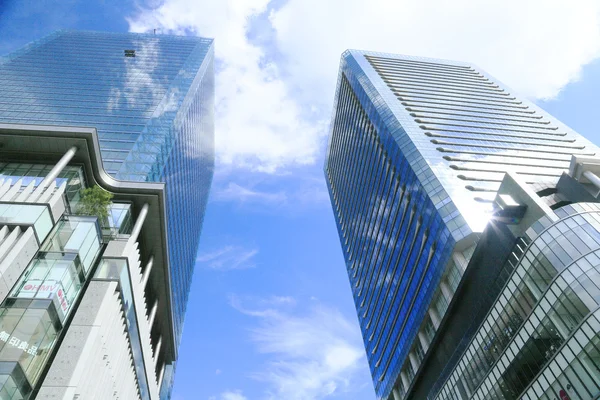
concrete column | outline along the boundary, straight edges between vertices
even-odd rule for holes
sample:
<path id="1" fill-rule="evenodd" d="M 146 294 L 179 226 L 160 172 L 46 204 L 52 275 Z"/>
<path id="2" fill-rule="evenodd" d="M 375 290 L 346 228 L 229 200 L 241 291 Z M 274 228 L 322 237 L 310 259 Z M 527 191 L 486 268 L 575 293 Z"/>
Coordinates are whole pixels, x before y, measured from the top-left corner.
<path id="1" fill-rule="evenodd" d="M 166 364 L 167 363 L 163 362 L 158 376 L 158 392 L 160 393 L 163 378 L 164 374 L 165 366 L 166 368 Z"/>
<path id="2" fill-rule="evenodd" d="M 150 332 L 151 332 L 154 320 L 156 315 L 159 302 L 157 298 L 151 310 L 148 320 L 148 324 Z"/>
<path id="3" fill-rule="evenodd" d="M 428 313 L 436 330 L 439 328 L 441 321 L 437 313 L 434 309 L 435 308 L 429 308 L 428 311 Z"/>
<path id="4" fill-rule="evenodd" d="M 402 384 L 403 384 L 405 389 L 408 390 L 409 386 L 410 386 L 410 382 L 409 382 L 405 372 L 403 370 L 401 373 L 401 378 Z"/>
<path id="5" fill-rule="evenodd" d="M 154 357 L 155 363 L 158 358 L 162 343 L 162 335 L 160 336 L 154 351 Z"/>
<path id="6" fill-rule="evenodd" d="M 583 174 L 583 176 L 589 180 L 597 189 L 600 189 L 600 177 L 599 177 L 591 171 L 585 171 Z"/>
<path id="7" fill-rule="evenodd" d="M 5 182 L 4 179 L 0 185 L 0 199 L 2 199 L 5 193 L 11 188 L 12 184 L 12 180 L 10 179 L 6 180 Z"/>
<path id="8" fill-rule="evenodd" d="M 50 182 L 54 181 L 59 174 L 70 161 L 76 153 L 77 149 L 74 145 L 67 151 L 59 161 L 52 169 L 50 172 L 39 185 L 38 188 L 42 187 L 43 188 L 49 186 Z"/>
<path id="9" fill-rule="evenodd" d="M 140 211 L 133 228 L 129 239 L 128 240 L 128 246 L 132 245 L 136 242 L 146 217 L 148 212 L 149 206 L 148 204 L 144 204 L 144 205 Z"/>
<path id="10" fill-rule="evenodd" d="M 413 369 L 415 371 L 415 375 L 418 369 L 419 365 L 419 363 L 416 357 L 412 351 L 410 352 L 409 353 L 409 360 Z"/>
<path id="11" fill-rule="evenodd" d="M 145 289 L 152 269 L 153 263 L 154 258 L 151 255 L 150 259 L 147 264 L 143 274 L 142 281 L 142 287 Z"/>
<path id="12" fill-rule="evenodd" d="M 22 179 L 19 179 L 15 184 L 10 187 L 9 188 L 2 196 L 0 200 L 5 201 L 10 201 L 12 200 L 14 196 L 16 196 L 22 185 Z"/>
<path id="13" fill-rule="evenodd" d="M 394 387 L 392 391 L 394 400 L 402 400 L 402 396 L 398 390 L 398 389 Z"/>
<path id="14" fill-rule="evenodd" d="M 446 299 L 448 304 L 449 304 L 452 299 L 453 295 L 453 294 L 449 287 L 445 281 L 441 281 L 440 283 L 440 287 L 442 294 L 445 298 Z"/>
<path id="15" fill-rule="evenodd" d="M 418 334 L 418 338 L 420 342 L 424 352 L 426 353 L 429 347 L 429 343 L 430 344 L 427 338 L 424 333 L 425 332 L 419 331 Z"/>
<path id="16" fill-rule="evenodd" d="M 460 267 L 460 269 L 464 272 L 465 271 L 468 264 L 467 260 L 466 259 L 461 252 L 453 252 L 452 257 L 453 260 L 456 265 Z"/>

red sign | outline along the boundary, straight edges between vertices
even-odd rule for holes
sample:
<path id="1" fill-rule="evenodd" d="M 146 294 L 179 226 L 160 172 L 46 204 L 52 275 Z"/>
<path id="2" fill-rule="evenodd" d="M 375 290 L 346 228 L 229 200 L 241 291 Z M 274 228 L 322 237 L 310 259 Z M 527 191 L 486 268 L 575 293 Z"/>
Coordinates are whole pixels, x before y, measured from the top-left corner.
<path id="1" fill-rule="evenodd" d="M 66 313 L 69 307 L 62 284 L 56 281 L 50 281 L 30 280 L 25 283 L 19 293 L 20 297 L 31 297 L 52 299 L 57 302 L 63 312 Z"/>

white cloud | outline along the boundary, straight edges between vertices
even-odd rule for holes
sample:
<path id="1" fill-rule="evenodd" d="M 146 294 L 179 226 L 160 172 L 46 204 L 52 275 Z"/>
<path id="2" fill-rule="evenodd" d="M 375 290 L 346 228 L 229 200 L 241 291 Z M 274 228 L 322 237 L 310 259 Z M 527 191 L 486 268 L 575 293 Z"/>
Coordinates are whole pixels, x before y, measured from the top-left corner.
<path id="1" fill-rule="evenodd" d="M 222 202 L 231 202 L 246 205 L 259 206 L 259 208 L 269 212 L 284 209 L 288 212 L 293 213 L 301 212 L 312 207 L 329 206 L 330 202 L 326 185 L 323 179 L 305 171 L 304 173 L 282 176 L 272 175 L 265 179 L 251 179 L 256 174 L 246 174 L 249 179 L 239 173 L 235 175 L 235 180 L 242 183 L 231 181 L 231 177 L 214 179 L 211 201 Z"/>
<path id="2" fill-rule="evenodd" d="M 256 265 L 254 258 L 258 253 L 258 249 L 255 248 L 249 249 L 239 246 L 228 245 L 211 252 L 199 254 L 196 259 L 196 262 L 204 265 L 210 269 L 224 271 L 254 268 Z"/>
<path id="3" fill-rule="evenodd" d="M 277 168 L 314 163 L 326 127 L 325 123 L 309 123 L 303 116 L 303 109 L 292 97 L 286 84 L 281 78 L 278 66 L 266 59 L 263 49 L 251 43 L 246 36 L 252 18 L 266 11 L 269 0 L 167 0 L 156 8 L 141 10 L 139 14 L 128 20 L 131 31 L 148 31 L 159 26 L 164 31 L 183 33 L 190 31 L 196 34 L 216 38 L 216 56 L 219 61 L 216 78 L 216 146 L 220 162 L 261 171 L 274 172 Z"/>
<path id="4" fill-rule="evenodd" d="M 577 1 L 577 6 L 560 0 L 481 0 L 429 1 L 425 7 L 420 0 L 391 1 L 387 0 L 336 0 L 323 2 L 318 0 L 289 0 L 278 10 L 272 12 L 270 18 L 275 29 L 278 47 L 290 61 L 288 67 L 296 83 L 317 96 L 326 96 L 334 90 L 339 54 L 349 48 L 453 59 L 473 62 L 515 89 L 528 96 L 541 98 L 555 96 L 564 85 L 577 78 L 582 66 L 600 55 L 600 2 L 593 0 Z"/>
<path id="5" fill-rule="evenodd" d="M 241 391 L 237 390 L 233 391 L 228 391 L 221 393 L 220 398 L 220 400 L 247 400 L 247 397 L 244 396 Z"/>
<path id="6" fill-rule="evenodd" d="M 314 400 L 350 393 L 363 383 L 359 375 L 364 358 L 358 326 L 349 322 L 337 309 L 327 307 L 319 303 L 311 302 L 307 312 L 300 312 L 292 307 L 295 303 L 288 300 L 282 302 L 281 298 L 253 301 L 254 305 L 248 306 L 248 298 L 243 301 L 233 296 L 230 303 L 240 312 L 257 318 L 257 325 L 250 329 L 251 337 L 259 352 L 270 356 L 264 369 L 253 374 L 253 378 L 266 383 L 265 397 L 269 399 Z"/>
<path id="7" fill-rule="evenodd" d="M 286 201 L 287 195 L 282 191 L 271 192 L 254 190 L 240 185 L 236 183 L 230 182 L 226 187 L 215 190 L 214 197 L 216 201 L 233 201 L 238 202 L 257 201 L 263 203 L 276 203 L 280 204 Z"/>
<path id="8" fill-rule="evenodd" d="M 145 31 L 155 28 L 178 33 L 190 32 L 216 38 L 215 47 L 218 60 L 216 95 L 216 112 L 217 148 L 219 159 L 223 164 L 269 172 L 297 165 L 311 164 L 318 158 L 332 104 L 340 53 L 349 47 L 395 53 L 455 59 L 474 62 L 505 83 L 527 96 L 538 98 L 553 97 L 566 84 L 577 79 L 582 67 L 600 55 L 600 3 L 596 0 L 579 0 L 576 5 L 560 0 L 454 0 L 430 0 L 425 8 L 420 0 L 288 0 L 282 4 L 273 0 L 164 0 L 157 8 L 142 10 L 129 20 L 131 31 Z M 260 43 L 248 39 L 250 29 L 259 32 Z"/>

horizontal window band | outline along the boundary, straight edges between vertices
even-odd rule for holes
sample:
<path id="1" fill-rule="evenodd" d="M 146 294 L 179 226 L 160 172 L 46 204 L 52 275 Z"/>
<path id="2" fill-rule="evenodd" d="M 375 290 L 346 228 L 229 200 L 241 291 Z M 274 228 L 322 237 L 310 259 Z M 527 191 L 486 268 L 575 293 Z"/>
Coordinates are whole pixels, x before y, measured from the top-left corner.
<path id="1" fill-rule="evenodd" d="M 438 141 L 438 144 L 442 144 L 450 146 L 465 147 L 478 147 L 511 151 L 519 151 L 535 153 L 553 154 L 569 156 L 573 155 L 588 156 L 593 156 L 597 153 L 591 153 L 564 151 L 558 151 L 542 150 L 534 148 L 530 149 L 525 148 L 519 149 L 508 147 L 477 145 L 477 146 L 454 143 L 450 142 Z M 436 150 L 441 152 L 454 153 L 460 153 L 482 155 L 499 155 L 515 157 L 527 157 L 529 156 L 513 155 L 506 155 L 503 153 L 496 153 L 492 152 L 488 153 L 458 149 L 453 149 L 441 147 L 437 147 Z M 554 160 L 553 158 L 549 160 Z"/>
<path id="2" fill-rule="evenodd" d="M 466 116 L 474 118 L 483 118 L 508 120 L 521 121 L 529 123 L 549 123 L 549 121 L 540 121 L 544 117 L 540 115 L 534 115 L 536 112 L 527 112 L 508 110 L 501 110 L 505 112 L 497 112 L 500 110 L 494 108 L 472 107 L 467 106 L 463 107 L 445 107 L 433 106 L 425 104 L 413 104 L 405 103 L 405 109 L 414 114 L 421 113 L 439 115 L 462 116 Z"/>
<path id="3" fill-rule="evenodd" d="M 517 101 L 516 97 L 487 96 L 479 95 L 467 95 L 458 92 L 442 91 L 437 91 L 415 90 L 408 88 L 393 88 L 392 86 L 391 90 L 396 96 L 415 97 L 424 95 L 427 96 L 433 96 L 454 101 L 462 101 L 462 99 L 481 101 L 493 104 L 497 103 L 500 104 L 509 104 L 518 105 L 523 103 L 521 101 Z M 458 100 L 452 100 L 454 99 L 460 99 Z"/>
<path id="4" fill-rule="evenodd" d="M 531 142 L 512 141 L 502 140 L 482 138 L 466 138 L 448 135 L 436 135 L 436 137 L 463 140 L 480 141 L 485 142 L 506 143 L 522 145 L 542 146 L 547 147 L 557 147 L 573 149 L 578 149 L 580 150 L 585 148 L 585 146 L 570 146 L 554 144 L 530 143 Z M 430 143 L 437 144 L 446 144 L 442 141 L 438 141 L 437 139 L 433 139 Z M 477 144 L 473 144 L 472 147 L 484 147 Z M 468 146 L 470 144 L 462 144 Z"/>
<path id="5" fill-rule="evenodd" d="M 414 91 L 438 93 L 443 94 L 449 93 L 452 94 L 466 94 L 474 97 L 491 98 L 493 99 L 498 98 L 502 99 L 503 98 L 514 100 L 515 96 L 510 98 L 511 94 L 504 91 L 492 91 L 476 90 L 469 88 L 442 87 L 429 85 L 402 84 L 391 82 L 387 79 L 383 81 L 386 82 L 387 86 L 394 91 Z"/>
<path id="6" fill-rule="evenodd" d="M 461 136 L 462 139 L 485 140 L 485 138 L 481 139 L 474 135 L 511 138 L 524 139 L 538 141 L 542 141 L 560 143 L 575 143 L 576 139 L 562 139 L 550 137 L 540 137 L 536 135 L 542 135 L 537 133 L 534 137 L 505 133 L 499 133 L 498 131 L 488 132 L 463 130 L 437 129 L 423 125 L 419 125 L 420 129 L 426 130 L 425 135 L 429 137 L 455 137 L 457 136 L 434 133 L 429 131 L 440 132 L 460 133 L 464 135 L 472 135 L 470 136 Z M 532 142 L 537 144 L 539 142 Z"/>
<path id="7" fill-rule="evenodd" d="M 374 67 L 375 70 L 381 78 L 394 77 L 401 78 L 406 77 L 422 79 L 436 79 L 454 83 L 466 83 L 478 85 L 494 85 L 495 83 L 484 77 L 479 77 L 459 75 L 453 75 L 451 76 L 446 73 L 440 73 L 429 71 L 424 72 L 424 71 L 417 69 L 401 69 L 385 67 Z"/>
<path id="8" fill-rule="evenodd" d="M 454 65 L 452 64 L 440 63 L 429 61 L 425 61 L 404 59 L 392 58 L 370 55 L 365 55 L 365 58 L 370 61 L 376 62 L 403 63 L 412 64 L 420 66 L 424 65 L 439 66 L 458 69 L 462 70 L 475 71 L 472 67 L 468 66 Z"/>
<path id="9" fill-rule="evenodd" d="M 567 133 L 562 133 L 542 132 L 527 130 L 489 127 L 485 126 L 477 126 L 442 124 L 432 124 L 430 125 L 418 125 L 422 130 L 440 132 L 453 132 L 474 135 L 480 134 L 483 135 L 489 135 L 509 137 L 519 137 L 540 140 L 564 142 L 572 143 L 576 142 L 576 138 L 568 138 Z M 426 133 L 429 137 L 430 135 Z"/>
<path id="10" fill-rule="evenodd" d="M 395 77 L 399 78 L 414 75 L 419 75 L 423 77 L 431 77 L 443 79 L 449 82 L 458 83 L 462 82 L 483 83 L 495 83 L 482 76 L 473 75 L 459 74 L 452 72 L 428 69 L 417 69 L 409 67 L 393 68 L 387 67 L 374 67 L 375 71 L 382 79 Z"/>
<path id="11" fill-rule="evenodd" d="M 487 114 L 489 113 L 498 115 L 513 116 L 521 118 L 542 118 L 542 116 L 534 115 L 537 111 L 533 110 L 529 110 L 529 106 L 519 107 L 513 107 L 503 108 L 504 106 L 493 106 L 485 107 L 479 104 L 481 103 L 464 103 L 422 100 L 401 100 L 401 104 L 406 107 L 406 111 L 421 111 L 425 112 L 427 110 L 418 110 L 422 108 L 440 110 L 447 110 L 481 114 Z"/>
<path id="12" fill-rule="evenodd" d="M 375 69 L 401 70 L 413 70 L 429 72 L 434 72 L 445 75 L 452 76 L 460 76 L 480 78 L 486 79 L 482 74 L 472 69 L 453 68 L 445 65 L 435 65 L 415 64 L 400 62 L 374 62 L 370 61 L 371 66 Z"/>
<path id="13" fill-rule="evenodd" d="M 423 119 L 429 119 L 447 121 L 455 121 L 479 124 L 488 124 L 512 126 L 521 127 L 550 130 L 556 130 L 559 128 L 555 126 L 549 126 L 551 121 L 529 121 L 514 119 L 504 118 L 489 116 L 479 116 L 430 112 L 435 115 L 425 115 L 412 112 L 410 115 L 414 118 Z M 480 118 L 480 120 L 474 119 L 453 118 L 453 117 Z M 436 120 L 430 122 L 437 124 Z"/>
<path id="14" fill-rule="evenodd" d="M 428 82 L 424 80 L 418 81 L 412 81 L 403 79 L 387 77 L 383 79 L 386 84 L 391 87 L 410 87 L 423 88 L 427 90 L 449 91 L 453 91 L 485 94 L 506 96 L 510 95 L 503 89 L 498 89 L 491 87 L 488 88 L 475 85 L 465 85 L 445 83 Z"/>
<path id="15" fill-rule="evenodd" d="M 519 102 L 508 103 L 510 102 L 498 102 L 475 101 L 460 99 L 462 100 L 454 100 L 447 97 L 441 96 L 426 96 L 420 95 L 404 94 L 394 93 L 400 101 L 405 102 L 414 102 L 418 103 L 422 100 L 419 99 L 432 100 L 437 100 L 443 102 L 439 104 L 456 105 L 471 104 L 492 106 L 497 107 L 505 107 L 509 108 L 526 109 L 530 107 L 519 104 L 523 104 Z"/>
<path id="16" fill-rule="evenodd" d="M 567 170 L 569 166 L 570 162 L 565 160 L 563 161 L 557 161 L 567 164 L 562 166 L 545 165 L 541 165 L 521 163 L 512 163 L 507 161 L 503 161 L 491 160 L 490 161 L 482 159 L 478 160 L 470 160 L 444 156 L 443 158 L 448 161 L 456 162 L 469 163 L 474 163 L 491 164 L 498 165 L 496 164 L 514 166 L 533 167 L 554 168 L 558 169 Z M 539 161 L 544 161 L 543 159 Z"/>
<path id="17" fill-rule="evenodd" d="M 559 133 L 549 132 L 558 130 L 557 127 L 549 128 L 551 127 L 531 126 L 514 124 L 482 122 L 469 120 L 455 120 L 458 122 L 465 122 L 466 124 L 451 123 L 452 121 L 447 122 L 439 121 L 429 121 L 419 118 L 415 118 L 415 122 L 422 124 L 428 124 L 438 126 L 458 127 L 458 128 L 487 130 L 512 132 L 529 133 L 537 135 L 542 135 L 558 137 L 563 137 L 567 136 L 567 132 Z M 428 126 L 426 129 L 437 130 L 447 130 L 447 129 Z M 520 129 L 515 129 L 510 127 L 521 128 L 527 128 L 532 130 Z M 488 126 L 486 125 L 498 125 L 498 127 Z M 447 121 L 447 118 L 442 120 Z"/>
<path id="18" fill-rule="evenodd" d="M 509 171 L 515 170 L 522 167 L 528 168 L 526 173 L 531 175 L 535 175 L 550 176 L 560 175 L 562 171 L 565 171 L 565 168 L 557 167 L 548 167 L 529 165 L 514 165 L 514 168 L 500 169 L 493 169 L 492 165 L 490 169 L 482 168 L 483 164 L 480 168 L 476 167 L 463 166 L 454 164 L 450 164 L 448 167 L 453 170 L 458 171 L 469 171 L 487 173 L 505 173 Z M 550 169 L 554 169 L 557 170 L 556 173 L 552 171 L 546 171 Z M 536 172 L 536 170 L 540 170 L 540 172 Z M 495 165 L 499 167 L 498 163 Z"/>
<path id="19" fill-rule="evenodd" d="M 399 82 L 399 84 L 416 84 L 420 85 L 424 84 L 428 85 L 439 85 L 443 87 L 450 87 L 469 88 L 487 91 L 504 91 L 500 86 L 490 81 L 467 81 L 460 80 L 460 81 L 444 79 L 439 78 L 426 75 L 422 75 L 418 77 L 411 75 L 391 75 L 383 73 L 385 74 L 380 74 L 383 80 L 387 83 L 388 81 Z"/>

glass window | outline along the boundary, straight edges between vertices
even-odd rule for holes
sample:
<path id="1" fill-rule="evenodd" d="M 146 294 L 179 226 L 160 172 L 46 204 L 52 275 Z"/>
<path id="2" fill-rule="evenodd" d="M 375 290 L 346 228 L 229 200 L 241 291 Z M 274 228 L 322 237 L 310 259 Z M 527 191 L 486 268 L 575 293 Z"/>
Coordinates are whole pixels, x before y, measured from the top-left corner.
<path id="1" fill-rule="evenodd" d="M 435 335 L 435 328 L 430 318 L 427 316 L 425 319 L 424 326 L 423 330 L 429 342 L 430 343 L 431 343 Z"/>
<path id="2" fill-rule="evenodd" d="M 415 345 L 413 350 L 419 364 L 421 363 L 425 355 L 422 347 L 421 344 L 418 339 L 416 340 L 415 341 Z"/>
<path id="3" fill-rule="evenodd" d="M 41 251 L 46 252 L 76 253 L 80 256 L 81 262 L 86 273 L 91 266 L 100 249 L 101 241 L 101 237 L 96 217 L 66 216 L 57 223 L 47 242 L 42 246 Z"/>

